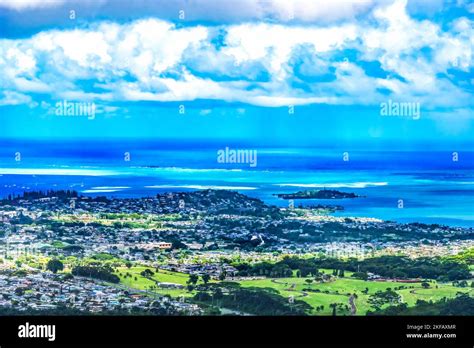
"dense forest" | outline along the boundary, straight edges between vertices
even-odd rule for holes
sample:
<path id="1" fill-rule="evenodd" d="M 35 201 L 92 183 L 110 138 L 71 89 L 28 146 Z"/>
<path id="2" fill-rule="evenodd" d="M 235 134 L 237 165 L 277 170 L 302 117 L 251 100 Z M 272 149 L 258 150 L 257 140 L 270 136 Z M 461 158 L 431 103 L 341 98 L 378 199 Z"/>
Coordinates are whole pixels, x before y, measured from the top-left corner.
<path id="1" fill-rule="evenodd" d="M 75 276 L 80 276 L 98 279 L 114 283 L 119 283 L 120 279 L 117 275 L 113 274 L 113 270 L 107 266 L 98 267 L 88 266 L 74 266 L 71 273 Z"/>

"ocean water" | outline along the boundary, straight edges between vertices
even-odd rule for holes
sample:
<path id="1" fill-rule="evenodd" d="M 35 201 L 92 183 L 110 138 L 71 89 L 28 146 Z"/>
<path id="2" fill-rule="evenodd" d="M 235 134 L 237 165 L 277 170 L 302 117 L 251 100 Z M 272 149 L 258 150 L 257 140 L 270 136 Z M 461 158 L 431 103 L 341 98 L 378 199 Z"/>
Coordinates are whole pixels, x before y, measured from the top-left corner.
<path id="1" fill-rule="evenodd" d="M 344 206 L 345 210 L 336 215 L 380 218 L 393 221 L 435 223 L 457 226 L 474 227 L 474 152 L 458 151 L 458 161 L 453 161 L 452 151 L 416 151 L 362 150 L 348 151 L 348 160 L 344 162 L 344 149 L 332 148 L 253 148 L 257 153 L 257 162 L 255 168 L 248 163 L 218 163 L 216 152 L 226 146 L 206 146 L 146 143 L 134 144 L 118 142 L 96 143 L 50 143 L 40 142 L 34 143 L 4 142 L 0 149 L 0 196 L 5 197 L 9 194 L 18 194 L 24 191 L 55 189 L 73 189 L 84 195 L 118 197 L 133 197 L 150 196 L 163 192 L 189 191 L 208 188 L 235 190 L 277 206 L 288 206 L 288 201 L 278 198 L 274 194 L 295 192 L 300 190 L 329 188 L 364 196 L 356 199 L 330 200 L 295 200 L 295 204 L 331 204 Z M 125 153 L 129 153 L 130 161 L 125 160 Z"/>

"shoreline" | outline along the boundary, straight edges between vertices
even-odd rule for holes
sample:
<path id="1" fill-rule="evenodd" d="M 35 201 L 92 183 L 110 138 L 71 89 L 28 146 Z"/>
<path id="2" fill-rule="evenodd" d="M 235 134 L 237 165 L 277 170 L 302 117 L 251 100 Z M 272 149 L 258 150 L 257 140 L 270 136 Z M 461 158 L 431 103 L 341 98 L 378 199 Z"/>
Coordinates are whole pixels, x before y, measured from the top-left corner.
<path id="1" fill-rule="evenodd" d="M 458 213 L 452 216 L 435 217 L 431 216 L 407 216 L 403 214 L 399 215 L 393 213 L 396 211 L 402 213 L 412 211 L 408 209 L 402 210 L 394 208 L 390 214 L 390 207 L 384 206 L 375 209 L 371 208 L 377 214 L 370 214 L 364 213 L 369 208 L 365 205 L 371 201 L 365 201 L 371 198 L 366 196 L 358 196 L 356 205 L 346 205 L 348 201 L 350 204 L 353 199 L 294 199 L 294 205 L 297 209 L 301 204 L 303 209 L 314 207 L 321 209 L 325 207 L 330 211 L 327 215 L 339 218 L 372 218 L 387 221 L 394 221 L 400 224 L 405 224 L 420 223 L 430 225 L 437 224 L 445 226 L 464 228 L 474 228 L 474 219 L 466 219 L 457 217 Z M 91 189 L 82 190 L 78 192 L 78 195 L 92 199 L 99 197 L 105 197 L 112 200 L 127 200 L 153 198 L 158 194 L 187 194 L 209 190 L 213 190 L 229 192 L 237 192 L 260 200 L 268 205 L 283 209 L 288 207 L 288 200 L 278 198 L 272 199 L 276 195 L 266 191 L 257 189 L 253 190 L 227 189 L 228 186 L 208 185 L 204 185 L 198 186 L 188 185 L 189 188 L 182 189 L 182 185 L 162 185 L 156 188 L 147 188 L 154 191 L 146 194 L 130 185 L 123 184 L 119 186 L 92 186 L 97 190 Z M 64 190 L 73 190 L 78 188 L 75 185 L 65 185 Z M 6 192 L 0 195 L 0 200 L 7 198 L 10 193 Z M 25 192 L 33 192 L 30 190 L 20 190 L 21 195 Z M 135 192 L 125 194 L 124 191 L 131 190 Z M 51 186 L 50 189 L 56 190 L 58 188 Z"/>

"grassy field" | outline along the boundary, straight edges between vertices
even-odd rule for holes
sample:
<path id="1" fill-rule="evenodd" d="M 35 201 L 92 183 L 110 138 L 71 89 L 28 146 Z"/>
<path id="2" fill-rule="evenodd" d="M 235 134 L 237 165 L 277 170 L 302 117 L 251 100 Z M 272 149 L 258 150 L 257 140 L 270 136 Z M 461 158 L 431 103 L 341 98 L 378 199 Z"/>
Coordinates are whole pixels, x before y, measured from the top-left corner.
<path id="1" fill-rule="evenodd" d="M 162 270 L 156 271 L 155 269 L 143 266 L 135 266 L 130 268 L 124 267 L 119 267 L 116 272 L 119 277 L 122 284 L 133 289 L 142 290 L 149 290 L 150 286 L 155 285 L 155 281 L 169 283 L 180 284 L 186 286 L 186 282 L 189 277 L 187 274 Z M 194 295 L 194 292 L 190 292 L 184 289 L 167 289 L 157 288 L 152 291 L 162 295 L 169 295 L 173 297 L 185 296 L 189 297 Z M 146 269 L 151 269 L 154 273 L 151 280 L 142 276 L 140 273 Z M 131 274 L 131 277 L 126 277 L 127 273 Z M 202 282 L 201 279 L 198 284 Z"/>
<path id="2" fill-rule="evenodd" d="M 454 297 L 459 292 L 468 292 L 474 295 L 474 288 L 465 288 L 455 287 L 450 284 L 432 282 L 429 289 L 422 288 L 421 283 L 411 283 L 367 281 L 347 277 L 352 273 L 346 271 L 346 277 L 323 283 L 315 282 L 307 283 L 305 278 L 286 278 L 247 280 L 239 281 L 241 287 L 250 287 L 267 288 L 276 290 L 283 296 L 287 298 L 292 296 L 296 299 L 304 301 L 314 308 L 310 314 L 317 315 L 332 315 L 332 309 L 329 304 L 336 303 L 340 304 L 337 310 L 337 315 L 349 315 L 349 297 L 352 293 L 357 295 L 355 302 L 357 309 L 357 315 L 365 315 L 368 311 L 373 309 L 368 301 L 371 294 L 391 288 L 401 295 L 402 301 L 413 307 L 418 299 L 427 301 L 431 300 L 435 301 L 445 297 Z M 189 278 L 187 274 L 162 270 L 157 271 L 149 267 L 141 266 L 134 266 L 130 268 L 120 266 L 116 272 L 120 279 L 121 283 L 127 287 L 138 290 L 148 290 L 155 285 L 155 281 L 185 285 Z M 160 295 L 180 296 L 191 297 L 195 294 L 195 290 L 190 292 L 186 289 L 170 289 L 154 288 L 153 292 Z M 151 269 L 154 273 L 150 280 L 139 274 L 146 269 Z M 321 270 L 331 274 L 331 270 Z M 203 283 L 200 278 L 198 284 Z M 126 276 L 127 272 L 132 276 Z M 397 289 L 404 286 L 404 289 Z"/>
<path id="3" fill-rule="evenodd" d="M 350 294 L 356 294 L 357 298 L 355 301 L 358 315 L 365 315 L 368 310 L 373 310 L 369 302 L 369 296 L 377 291 L 383 291 L 389 288 L 394 289 L 404 286 L 406 289 L 395 290 L 402 296 L 402 301 L 406 303 L 410 306 L 414 306 L 418 299 L 435 301 L 445 297 L 454 297 L 459 292 L 468 292 L 474 295 L 474 289 L 470 288 L 463 288 L 455 287 L 449 284 L 435 283 L 431 283 L 431 288 L 425 289 L 418 283 L 383 282 L 371 281 L 365 281 L 346 277 L 344 278 L 339 278 L 333 281 L 324 283 L 314 283 L 308 284 L 305 278 L 285 278 L 273 279 L 251 280 L 240 281 L 241 286 L 246 287 L 253 287 L 272 288 L 277 290 L 284 297 L 294 296 L 294 298 L 307 302 L 314 308 L 311 314 L 328 315 L 332 315 L 332 309 L 329 305 L 332 303 L 339 303 L 343 305 L 337 312 L 338 315 L 348 315 L 350 312 L 345 305 L 349 305 L 349 298 Z M 303 289 L 319 290 L 321 292 L 303 291 Z M 323 310 L 315 310 L 320 306 L 324 306 Z M 367 294 L 362 292 L 368 289 Z"/>
<path id="4" fill-rule="evenodd" d="M 427 301 L 431 300 L 433 301 L 437 301 L 444 297 L 454 297 L 458 292 L 469 293 L 474 296 L 474 288 L 465 288 L 453 287 L 452 285 L 446 284 L 438 283 L 438 288 L 420 289 L 421 288 L 411 289 L 406 289 L 398 291 L 402 296 L 404 300 L 409 306 L 413 306 L 416 302 L 419 299 Z"/>

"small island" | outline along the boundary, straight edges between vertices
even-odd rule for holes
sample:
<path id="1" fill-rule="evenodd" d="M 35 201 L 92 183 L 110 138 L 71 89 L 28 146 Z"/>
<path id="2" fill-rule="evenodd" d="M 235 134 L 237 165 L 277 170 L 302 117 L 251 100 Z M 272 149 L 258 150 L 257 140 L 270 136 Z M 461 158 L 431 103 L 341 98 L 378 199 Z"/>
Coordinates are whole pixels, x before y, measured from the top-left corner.
<path id="1" fill-rule="evenodd" d="M 322 190 L 309 190 L 299 191 L 295 193 L 283 194 L 276 194 L 279 198 L 286 199 L 338 199 L 351 198 L 355 198 L 360 197 L 353 193 L 348 193 L 335 190 L 328 190 L 324 189 Z"/>

